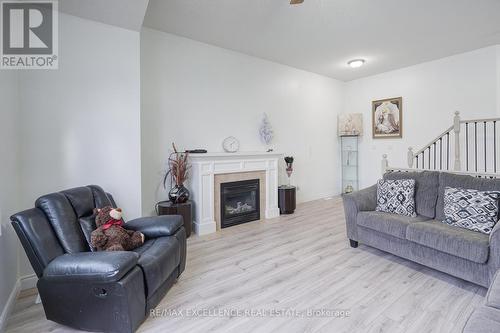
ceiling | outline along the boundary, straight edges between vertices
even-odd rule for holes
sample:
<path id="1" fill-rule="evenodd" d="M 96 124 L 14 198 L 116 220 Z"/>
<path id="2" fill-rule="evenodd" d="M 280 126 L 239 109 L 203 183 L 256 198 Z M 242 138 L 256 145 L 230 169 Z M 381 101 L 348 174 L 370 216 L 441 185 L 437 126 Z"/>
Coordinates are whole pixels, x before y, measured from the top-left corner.
<path id="1" fill-rule="evenodd" d="M 148 0 L 59 0 L 59 11 L 68 14 L 108 24 L 131 30 L 139 31 L 141 29 L 148 3 Z"/>
<path id="2" fill-rule="evenodd" d="M 347 81 L 495 44 L 500 44 L 500 0 L 306 0 L 300 5 L 290 6 L 288 0 L 149 0 L 144 26 L 226 48 L 338 79 Z M 86 3 L 89 8 L 103 2 L 121 3 L 116 7 L 124 16 L 137 9 L 146 1 L 130 0 L 61 0 L 63 10 Z M 353 69 L 347 66 L 347 61 L 363 57 L 367 62 L 362 68 Z M 135 20 L 131 25 L 138 27 Z"/>

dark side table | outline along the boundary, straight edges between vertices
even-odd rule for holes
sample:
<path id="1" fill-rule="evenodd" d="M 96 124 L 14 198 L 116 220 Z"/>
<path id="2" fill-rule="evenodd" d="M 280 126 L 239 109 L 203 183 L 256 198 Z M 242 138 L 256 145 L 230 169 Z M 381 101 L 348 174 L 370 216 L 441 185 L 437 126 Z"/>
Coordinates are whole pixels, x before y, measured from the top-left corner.
<path id="1" fill-rule="evenodd" d="M 296 207 L 296 186 L 283 185 L 278 187 L 278 205 L 280 210 L 280 214 L 293 214 Z"/>
<path id="2" fill-rule="evenodd" d="M 158 215 L 182 215 L 184 223 L 184 227 L 186 231 L 186 237 L 190 236 L 192 228 L 192 202 L 188 201 L 184 203 L 175 204 L 170 201 L 162 201 L 157 204 L 157 211 Z"/>

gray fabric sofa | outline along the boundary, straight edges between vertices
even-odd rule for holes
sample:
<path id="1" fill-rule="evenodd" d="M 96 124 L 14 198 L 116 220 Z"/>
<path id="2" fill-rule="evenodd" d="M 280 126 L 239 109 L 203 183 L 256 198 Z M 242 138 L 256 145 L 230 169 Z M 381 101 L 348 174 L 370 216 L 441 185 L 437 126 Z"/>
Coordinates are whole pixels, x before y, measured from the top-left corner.
<path id="1" fill-rule="evenodd" d="M 444 190 L 446 186 L 483 190 L 500 190 L 500 179 L 488 179 L 442 172 L 423 171 L 421 172 L 396 172 L 384 174 L 384 179 L 414 179 L 416 184 L 415 201 L 418 216 L 414 218 L 375 211 L 376 205 L 376 185 L 343 196 L 347 231 L 351 246 L 356 248 L 359 242 L 419 263 L 487 288 L 492 280 L 495 273 L 500 267 L 500 223 L 497 223 L 490 235 L 451 226 L 441 222 L 444 218 Z"/>
<path id="2" fill-rule="evenodd" d="M 500 269 L 496 274 L 486 296 L 485 304 L 475 309 L 467 321 L 463 331 L 465 333 L 496 333 L 500 332 Z"/>

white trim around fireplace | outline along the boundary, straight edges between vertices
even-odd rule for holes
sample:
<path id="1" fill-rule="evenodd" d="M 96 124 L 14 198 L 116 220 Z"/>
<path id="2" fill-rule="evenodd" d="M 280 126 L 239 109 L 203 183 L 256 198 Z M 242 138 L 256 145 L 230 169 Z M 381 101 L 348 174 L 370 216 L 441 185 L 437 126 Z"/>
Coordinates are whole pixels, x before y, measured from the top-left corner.
<path id="1" fill-rule="evenodd" d="M 265 219 L 279 217 L 278 198 L 278 161 L 282 156 L 282 154 L 272 152 L 268 153 L 264 152 L 239 152 L 237 153 L 217 153 L 195 154 L 190 154 L 191 172 L 190 181 L 188 185 L 194 205 L 194 218 L 193 225 L 195 233 L 199 235 L 204 235 L 216 232 L 214 189 L 214 174 L 238 173 L 258 171 L 265 171 L 266 175 L 266 202 Z"/>

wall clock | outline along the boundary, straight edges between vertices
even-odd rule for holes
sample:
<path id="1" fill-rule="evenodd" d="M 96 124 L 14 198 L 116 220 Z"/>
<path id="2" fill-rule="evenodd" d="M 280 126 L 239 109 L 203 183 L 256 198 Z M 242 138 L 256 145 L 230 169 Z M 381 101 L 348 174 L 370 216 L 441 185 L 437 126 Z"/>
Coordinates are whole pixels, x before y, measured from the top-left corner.
<path id="1" fill-rule="evenodd" d="M 233 153 L 238 151 L 239 149 L 239 141 L 235 138 L 236 137 L 230 136 L 225 139 L 224 140 L 222 145 L 224 150 L 225 151 L 229 153 Z"/>

